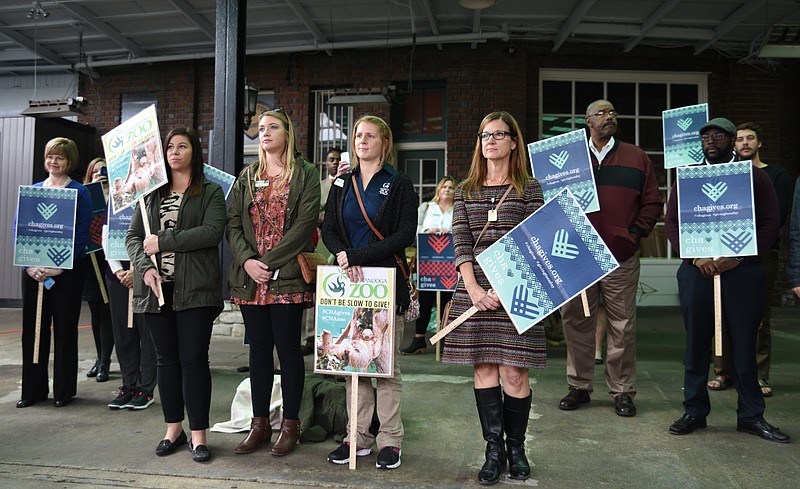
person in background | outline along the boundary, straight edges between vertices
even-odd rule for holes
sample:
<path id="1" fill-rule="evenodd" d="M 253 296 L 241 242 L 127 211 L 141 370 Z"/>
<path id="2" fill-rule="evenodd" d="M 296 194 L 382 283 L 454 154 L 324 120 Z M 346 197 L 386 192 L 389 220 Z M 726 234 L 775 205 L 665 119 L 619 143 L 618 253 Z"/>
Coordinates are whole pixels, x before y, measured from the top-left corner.
<path id="1" fill-rule="evenodd" d="M 352 169 L 336 178 L 331 188 L 323 223 L 323 240 L 351 282 L 363 281 L 362 267 L 390 267 L 396 269 L 395 301 L 398 306 L 394 324 L 394 347 L 398 354 L 403 333 L 404 314 L 411 301 L 409 290 L 404 278 L 410 272 L 404 258 L 405 248 L 414 242 L 417 221 L 416 214 L 418 199 L 410 179 L 393 168 L 393 138 L 391 129 L 385 121 L 375 116 L 366 115 L 358 119 L 353 128 L 350 154 Z M 395 359 L 392 378 L 376 378 L 377 396 L 373 393 L 371 378 L 359 377 L 356 435 L 357 443 L 356 456 L 362 457 L 371 454 L 373 441 L 381 448 L 376 461 L 377 469 L 394 469 L 401 465 L 401 447 L 404 436 L 401 412 L 402 379 L 398 363 Z M 335 464 L 348 464 L 350 455 L 349 445 L 346 441 L 328 455 L 328 461 Z M 369 431 L 376 405 L 380 427 L 376 437 Z M 352 376 L 348 376 L 346 385 L 348 412 L 352 412 L 350 402 Z M 372 226 L 380 232 L 382 238 L 377 236 Z"/>
<path id="2" fill-rule="evenodd" d="M 751 121 L 738 125 L 734 146 L 735 152 L 740 160 L 750 160 L 754 167 L 764 170 L 770 178 L 777 195 L 780 214 L 780 227 L 782 228 L 788 217 L 791 206 L 792 194 L 792 183 L 789 173 L 782 166 L 764 163 L 759 156 L 762 144 L 760 127 Z M 760 254 L 764 269 L 764 305 L 756 342 L 756 358 L 759 384 L 763 397 L 770 397 L 774 394 L 768 382 L 771 359 L 771 329 L 770 322 L 773 290 L 779 263 L 780 240 L 776 240 L 772 247 Z M 731 385 L 731 377 L 732 367 L 728 343 L 723 341 L 723 356 L 714 356 L 714 366 L 715 378 L 706 383 L 710 390 L 723 390 Z"/>
<path id="3" fill-rule="evenodd" d="M 46 144 L 44 154 L 44 167 L 49 177 L 33 186 L 51 188 L 69 188 L 77 190 L 77 200 L 72 269 L 33 267 L 26 267 L 22 280 L 23 302 L 22 333 L 22 354 L 23 358 L 21 399 L 16 404 L 16 408 L 25 408 L 47 400 L 49 392 L 49 358 L 52 322 L 52 335 L 54 340 L 53 385 L 54 407 L 63 407 L 69 404 L 77 392 L 78 358 L 78 326 L 81 309 L 81 295 L 83 288 L 86 247 L 89 240 L 92 211 L 91 197 L 88 190 L 69 176 L 77 167 L 79 156 L 75 142 L 66 138 L 56 137 Z M 38 363 L 33 363 L 37 309 L 38 284 L 52 279 L 55 284 L 44 289 L 41 318 Z"/>
<path id="4" fill-rule="evenodd" d="M 167 456 L 188 441 L 183 429 L 184 409 L 188 412 L 191 435 L 190 448 L 193 460 L 204 463 L 212 457 L 205 437 L 208 428 L 212 386 L 208 352 L 214 320 L 223 309 L 220 262 L 218 246 L 224 234 L 226 214 L 225 198 L 221 186 L 204 178 L 201 142 L 194 129 L 178 127 L 168 133 L 164 146 L 168 184 L 149 194 L 138 204 L 126 236 L 126 247 L 134 269 L 134 313 L 142 313 L 156 349 L 158 366 L 157 373 L 161 403 L 167 428 L 165 437 L 156 447 L 156 455 Z M 151 229 L 144 229 L 142 212 L 147 212 Z M 165 301 L 161 308 L 158 304 L 159 295 Z M 150 260 L 154 255 L 157 259 L 158 267 Z"/>
<path id="5" fill-rule="evenodd" d="M 788 284 L 795 296 L 800 300 L 800 176 L 795 182 L 789 231 L 789 262 L 786 267 L 786 273 Z"/>
<path id="6" fill-rule="evenodd" d="M 531 473 L 524 446 L 532 397 L 528 373 L 530 368 L 543 368 L 546 364 L 546 345 L 541 322 L 520 335 L 499 300 L 480 266 L 476 266 L 475 257 L 504 235 L 544 204 L 540 182 L 529 176 L 525 144 L 517 121 L 508 112 L 492 112 L 484 117 L 479 126 L 470 169 L 467 177 L 456 190 L 453 217 L 453 231 L 456 265 L 462 277 L 453 296 L 449 317 L 456 318 L 474 305 L 479 311 L 447 335 L 443 351 L 443 363 L 473 365 L 475 399 L 483 436 L 486 442 L 485 461 L 478 474 L 480 485 L 496 484 L 508 463 L 510 478 L 526 480 Z"/>
<path id="7" fill-rule="evenodd" d="M 425 202 L 418 208 L 418 220 L 417 233 L 452 234 L 452 225 L 453 209 L 456 181 L 453 177 L 445 176 L 437 184 L 434 195 L 430 202 Z M 436 292 L 430 291 L 419 291 L 420 317 L 416 320 L 415 335 L 409 345 L 401 350 L 401 354 L 418 354 L 427 352 L 425 337 L 433 308 L 436 303 Z M 440 309 L 452 298 L 452 292 L 441 292 Z M 436 313 L 442 318 L 442 311 L 440 310 Z"/>
<path id="8" fill-rule="evenodd" d="M 237 454 L 246 454 L 271 441 L 271 428 L 269 422 L 270 399 L 275 371 L 273 349 L 277 349 L 280 365 L 283 416 L 279 436 L 269 450 L 273 456 L 285 456 L 293 451 L 300 438 L 299 410 L 304 386 L 304 363 L 300 344 L 304 309 L 312 308 L 314 285 L 304 282 L 297 257 L 301 251 L 313 251 L 312 235 L 316 228 L 319 209 L 319 180 L 316 168 L 297 152 L 294 127 L 288 114 L 281 108 L 265 111 L 259 119 L 259 160 L 242 170 L 233 188 L 231 205 L 227 217 L 227 239 L 230 245 L 232 259 L 228 272 L 228 281 L 233 303 L 240 305 L 249 344 L 249 366 L 253 415 L 249 434 L 233 451 Z"/>
<path id="9" fill-rule="evenodd" d="M 109 304 L 104 302 L 101 287 L 107 289 L 107 283 L 103 278 L 103 283 L 98 283 L 98 275 L 93 267 L 96 262 L 100 273 L 100 277 L 104 277 L 107 266 L 103 250 L 94 252 L 94 257 L 85 268 L 86 275 L 84 283 L 83 298 L 89 305 L 91 316 L 92 331 L 97 354 L 95 362 L 93 366 L 85 376 L 90 377 L 95 377 L 97 382 L 105 382 L 109 380 L 109 372 L 112 352 L 114 348 L 114 338 Z M 100 170 L 107 167 L 105 159 L 99 157 L 92 160 L 88 165 L 84 179 L 83 184 L 101 182 L 107 200 L 108 188 L 108 177 Z"/>

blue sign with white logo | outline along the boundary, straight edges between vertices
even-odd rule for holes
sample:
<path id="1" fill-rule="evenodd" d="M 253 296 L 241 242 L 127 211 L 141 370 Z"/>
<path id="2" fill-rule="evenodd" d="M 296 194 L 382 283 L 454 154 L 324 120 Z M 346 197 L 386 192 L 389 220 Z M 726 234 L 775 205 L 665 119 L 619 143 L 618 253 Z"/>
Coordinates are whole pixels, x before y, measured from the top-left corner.
<path id="1" fill-rule="evenodd" d="M 736 257 L 758 255 L 752 184 L 752 166 L 750 160 L 720 164 L 683 167 L 677 168 L 677 183 L 680 254 L 681 258 Z"/>
<path id="2" fill-rule="evenodd" d="M 600 209 L 585 130 L 581 129 L 528 144 L 528 150 L 531 162 L 533 174 L 541 184 L 545 201 L 550 201 L 565 188 L 569 188 L 585 213 L 598 211 Z"/>
<path id="3" fill-rule="evenodd" d="M 126 246 L 126 234 L 133 216 L 137 208 L 135 204 L 122 210 L 115 214 L 112 211 L 111 206 L 112 204 L 109 200 L 108 219 L 108 230 L 106 258 L 115 260 L 128 261 L 129 259 Z"/>
<path id="4" fill-rule="evenodd" d="M 477 260 L 519 333 L 521 334 L 585 289 L 616 269 L 619 265 L 584 213 L 579 203 L 568 189 L 563 189 L 560 193 L 479 255 Z"/>
<path id="5" fill-rule="evenodd" d="M 670 168 L 695 164 L 704 160 L 699 130 L 708 120 L 708 103 L 695 105 L 666 110 L 662 112 L 662 116 L 664 140 L 664 168 Z"/>
<path id="6" fill-rule="evenodd" d="M 230 174 L 208 164 L 204 164 L 204 174 L 207 179 L 220 185 L 224 193 L 226 200 L 236 179 L 236 177 Z"/>
<path id="7" fill-rule="evenodd" d="M 48 188 L 36 186 L 20 186 L 18 196 L 15 234 L 14 265 L 72 269 L 74 256 L 74 238 L 77 202 L 77 190 L 72 188 Z"/>

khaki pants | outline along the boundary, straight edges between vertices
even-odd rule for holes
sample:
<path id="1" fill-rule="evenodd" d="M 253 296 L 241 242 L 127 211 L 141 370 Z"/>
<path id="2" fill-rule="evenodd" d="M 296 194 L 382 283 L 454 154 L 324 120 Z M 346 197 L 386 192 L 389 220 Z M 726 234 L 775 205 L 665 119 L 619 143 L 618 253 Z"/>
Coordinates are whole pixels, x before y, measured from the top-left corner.
<path id="1" fill-rule="evenodd" d="M 576 297 L 564 305 L 561 310 L 564 334 L 567 346 L 567 379 L 570 386 L 591 392 L 593 388 L 595 345 L 596 313 L 601 292 L 608 319 L 607 342 L 607 356 L 605 364 L 606 383 L 611 394 L 616 395 L 624 393 L 635 396 L 634 384 L 636 377 L 636 294 L 639 280 L 640 258 L 638 253 L 621 264 L 619 268 L 586 290 L 591 317 L 585 317 L 580 296 Z"/>
<path id="2" fill-rule="evenodd" d="M 358 448 L 368 448 L 372 447 L 373 442 L 377 442 L 378 449 L 388 446 L 401 448 L 404 432 L 401 413 L 402 379 L 398 361 L 405 326 L 403 315 L 395 315 L 394 353 L 395 358 L 392 378 L 375 378 L 377 389 L 377 400 L 373 392 L 371 377 L 359 377 L 357 416 L 357 439 L 356 443 Z M 376 407 L 376 400 L 378 418 L 380 422 L 380 427 L 377 437 L 373 436 L 369 431 Z M 352 376 L 348 376 L 346 384 L 348 413 L 351 413 L 350 398 Z"/>

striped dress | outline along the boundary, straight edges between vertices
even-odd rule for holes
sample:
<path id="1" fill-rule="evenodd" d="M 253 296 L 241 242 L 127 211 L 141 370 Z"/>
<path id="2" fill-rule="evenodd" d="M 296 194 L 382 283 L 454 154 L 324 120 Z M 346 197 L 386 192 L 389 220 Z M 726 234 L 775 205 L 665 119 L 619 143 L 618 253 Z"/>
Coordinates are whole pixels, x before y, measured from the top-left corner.
<path id="1" fill-rule="evenodd" d="M 488 363 L 527 368 L 546 368 L 546 346 L 543 328 L 540 322 L 522 335 L 518 334 L 506 312 L 501 308 L 494 311 L 479 311 L 445 337 L 442 362 L 453 364 L 471 364 Z M 508 232 L 543 204 L 543 196 L 540 184 L 532 177 L 520 197 L 513 188 L 499 209 L 497 221 L 489 225 L 473 253 L 473 246 L 488 218 L 488 212 L 495 207 L 507 189 L 508 185 L 482 187 L 479 195 L 473 192 L 471 198 L 467 199 L 461 187 L 456 190 L 453 217 L 453 231 L 456 267 L 465 262 L 472 262 L 477 282 L 486 290 L 490 289 L 490 284 L 474 257 Z M 449 318 L 454 319 L 473 305 L 461 279 L 454 294 Z"/>

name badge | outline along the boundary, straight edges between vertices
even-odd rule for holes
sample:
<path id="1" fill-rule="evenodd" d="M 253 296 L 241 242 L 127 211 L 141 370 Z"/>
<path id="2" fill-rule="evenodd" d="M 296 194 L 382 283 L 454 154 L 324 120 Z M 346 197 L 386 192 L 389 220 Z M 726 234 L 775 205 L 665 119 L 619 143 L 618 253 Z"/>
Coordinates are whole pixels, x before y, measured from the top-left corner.
<path id="1" fill-rule="evenodd" d="M 257 180 L 255 183 L 256 188 L 268 187 L 269 185 L 269 180 Z"/>
<path id="2" fill-rule="evenodd" d="M 338 187 L 343 188 L 344 184 L 344 180 L 340 178 L 336 178 L 333 183 L 334 185 Z"/>
<path id="3" fill-rule="evenodd" d="M 488 221 L 491 222 L 495 222 L 498 220 L 497 211 L 496 209 L 493 209 L 488 211 Z"/>

